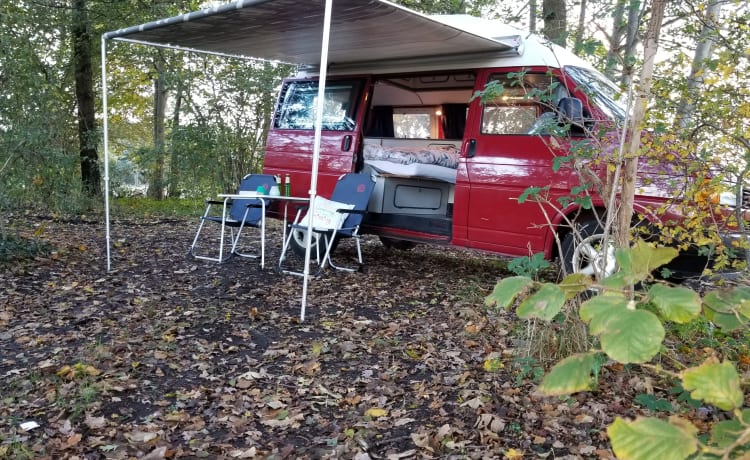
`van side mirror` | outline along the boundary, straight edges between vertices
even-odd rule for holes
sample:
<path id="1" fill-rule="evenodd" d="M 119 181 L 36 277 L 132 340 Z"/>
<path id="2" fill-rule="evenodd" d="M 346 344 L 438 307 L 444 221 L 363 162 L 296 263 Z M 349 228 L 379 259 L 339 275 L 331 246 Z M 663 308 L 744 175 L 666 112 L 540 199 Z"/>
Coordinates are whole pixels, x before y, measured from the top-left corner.
<path id="1" fill-rule="evenodd" d="M 584 126 L 583 107 L 581 100 L 573 97 L 563 97 L 558 102 L 558 108 L 562 122 L 580 126 Z"/>

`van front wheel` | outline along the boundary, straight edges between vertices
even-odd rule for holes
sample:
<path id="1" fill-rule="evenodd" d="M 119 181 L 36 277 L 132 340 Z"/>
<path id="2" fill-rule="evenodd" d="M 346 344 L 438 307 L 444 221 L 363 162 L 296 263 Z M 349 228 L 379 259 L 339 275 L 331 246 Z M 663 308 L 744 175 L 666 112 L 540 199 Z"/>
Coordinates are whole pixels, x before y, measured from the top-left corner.
<path id="1" fill-rule="evenodd" d="M 602 228 L 596 220 L 588 220 L 576 225 L 577 231 L 572 230 L 565 235 L 561 243 L 564 266 L 566 273 L 583 273 L 596 278 L 600 277 L 604 278 L 615 273 L 617 269 L 615 257 L 615 241 L 610 235 L 606 245 Z"/>

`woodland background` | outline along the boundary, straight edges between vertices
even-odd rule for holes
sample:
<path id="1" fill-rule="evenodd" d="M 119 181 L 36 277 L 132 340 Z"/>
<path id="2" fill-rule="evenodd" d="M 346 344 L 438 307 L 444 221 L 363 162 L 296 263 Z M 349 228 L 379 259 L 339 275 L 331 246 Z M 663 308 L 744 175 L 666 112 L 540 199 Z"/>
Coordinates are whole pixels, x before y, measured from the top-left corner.
<path id="1" fill-rule="evenodd" d="M 0 4 L 0 182 L 0 209 L 33 206 L 67 213 L 101 206 L 102 183 L 100 35 L 104 32 L 193 10 L 211 4 L 193 0 L 13 0 Z M 280 79 L 294 71 L 290 66 L 209 57 L 118 43 L 109 45 L 111 178 L 115 196 L 146 193 L 153 198 L 212 196 L 216 191 L 231 190 L 242 175 L 262 168 L 264 140 Z M 750 144 L 748 127 L 750 115 L 750 79 L 748 75 L 750 6 L 741 0 L 667 2 L 647 122 L 648 128 L 679 138 L 700 160 L 715 163 L 732 181 L 747 175 Z M 650 2 L 633 0 L 507 1 L 397 1 L 425 13 L 470 13 L 535 30 L 586 58 L 624 88 L 637 76 L 642 52 L 641 42 L 651 7 Z"/>

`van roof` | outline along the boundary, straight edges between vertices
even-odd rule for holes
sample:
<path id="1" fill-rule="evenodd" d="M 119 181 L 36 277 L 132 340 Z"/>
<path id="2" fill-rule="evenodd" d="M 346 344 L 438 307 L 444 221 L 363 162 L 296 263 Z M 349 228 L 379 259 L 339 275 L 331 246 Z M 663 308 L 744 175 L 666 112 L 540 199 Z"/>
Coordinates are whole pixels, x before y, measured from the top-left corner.
<path id="1" fill-rule="evenodd" d="M 410 71 L 506 65 L 532 66 L 541 65 L 556 67 L 570 64 L 588 66 L 585 62 L 563 49 L 496 21 L 490 21 L 466 15 L 446 16 L 427 16 L 384 0 L 334 0 L 332 4 L 331 32 L 328 58 L 330 73 L 383 71 L 385 66 L 395 71 L 406 70 Z M 227 4 L 106 33 L 103 38 L 206 53 L 279 61 L 313 68 L 320 63 L 324 2 L 317 0 L 239 0 Z"/>

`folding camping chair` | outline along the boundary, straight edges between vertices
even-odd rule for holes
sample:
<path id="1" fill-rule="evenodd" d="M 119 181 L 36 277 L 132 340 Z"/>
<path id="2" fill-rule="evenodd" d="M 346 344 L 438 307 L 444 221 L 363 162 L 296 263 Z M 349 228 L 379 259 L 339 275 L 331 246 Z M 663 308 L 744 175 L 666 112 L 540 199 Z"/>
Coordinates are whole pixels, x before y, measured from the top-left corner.
<path id="1" fill-rule="evenodd" d="M 238 252 L 237 246 L 244 228 L 251 227 L 259 229 L 260 237 L 260 249 L 261 267 L 264 267 L 265 251 L 265 227 L 266 199 L 247 197 L 249 198 L 228 197 L 221 201 L 206 200 L 206 209 L 201 218 L 199 226 L 189 252 L 193 257 L 222 263 L 227 260 L 233 255 L 238 255 L 242 257 L 259 258 L 258 254 L 249 254 Z M 200 236 L 206 222 L 213 222 L 221 225 L 219 240 L 218 257 L 197 254 L 196 250 Z M 250 194 L 256 193 L 261 185 L 267 193 L 272 186 L 276 184 L 275 177 L 271 175 L 251 174 L 244 177 L 240 184 L 237 195 Z M 224 240 L 227 227 L 230 231 L 231 249 L 228 255 L 224 256 Z M 211 208 L 215 205 L 222 205 L 221 215 L 211 214 Z M 234 228 L 238 229 L 235 236 Z"/>
<path id="2" fill-rule="evenodd" d="M 324 269 L 326 264 L 337 270 L 352 272 L 358 269 L 337 265 L 333 262 L 331 254 L 339 238 L 353 238 L 356 244 L 359 266 L 363 266 L 363 260 L 360 242 L 359 228 L 367 209 L 370 198 L 374 189 L 375 181 L 369 174 L 349 173 L 343 175 L 338 179 L 330 200 L 320 196 L 316 196 L 313 205 L 312 226 L 315 238 L 311 238 L 311 242 L 318 241 L 315 246 L 316 260 L 319 264 L 318 274 Z M 309 213 L 302 215 L 306 208 L 300 208 L 291 226 L 283 245 L 279 265 L 280 270 L 287 273 L 298 274 L 302 273 L 284 269 L 283 264 L 295 231 L 307 232 Z M 321 260 L 321 242 L 324 246 L 324 251 Z"/>

